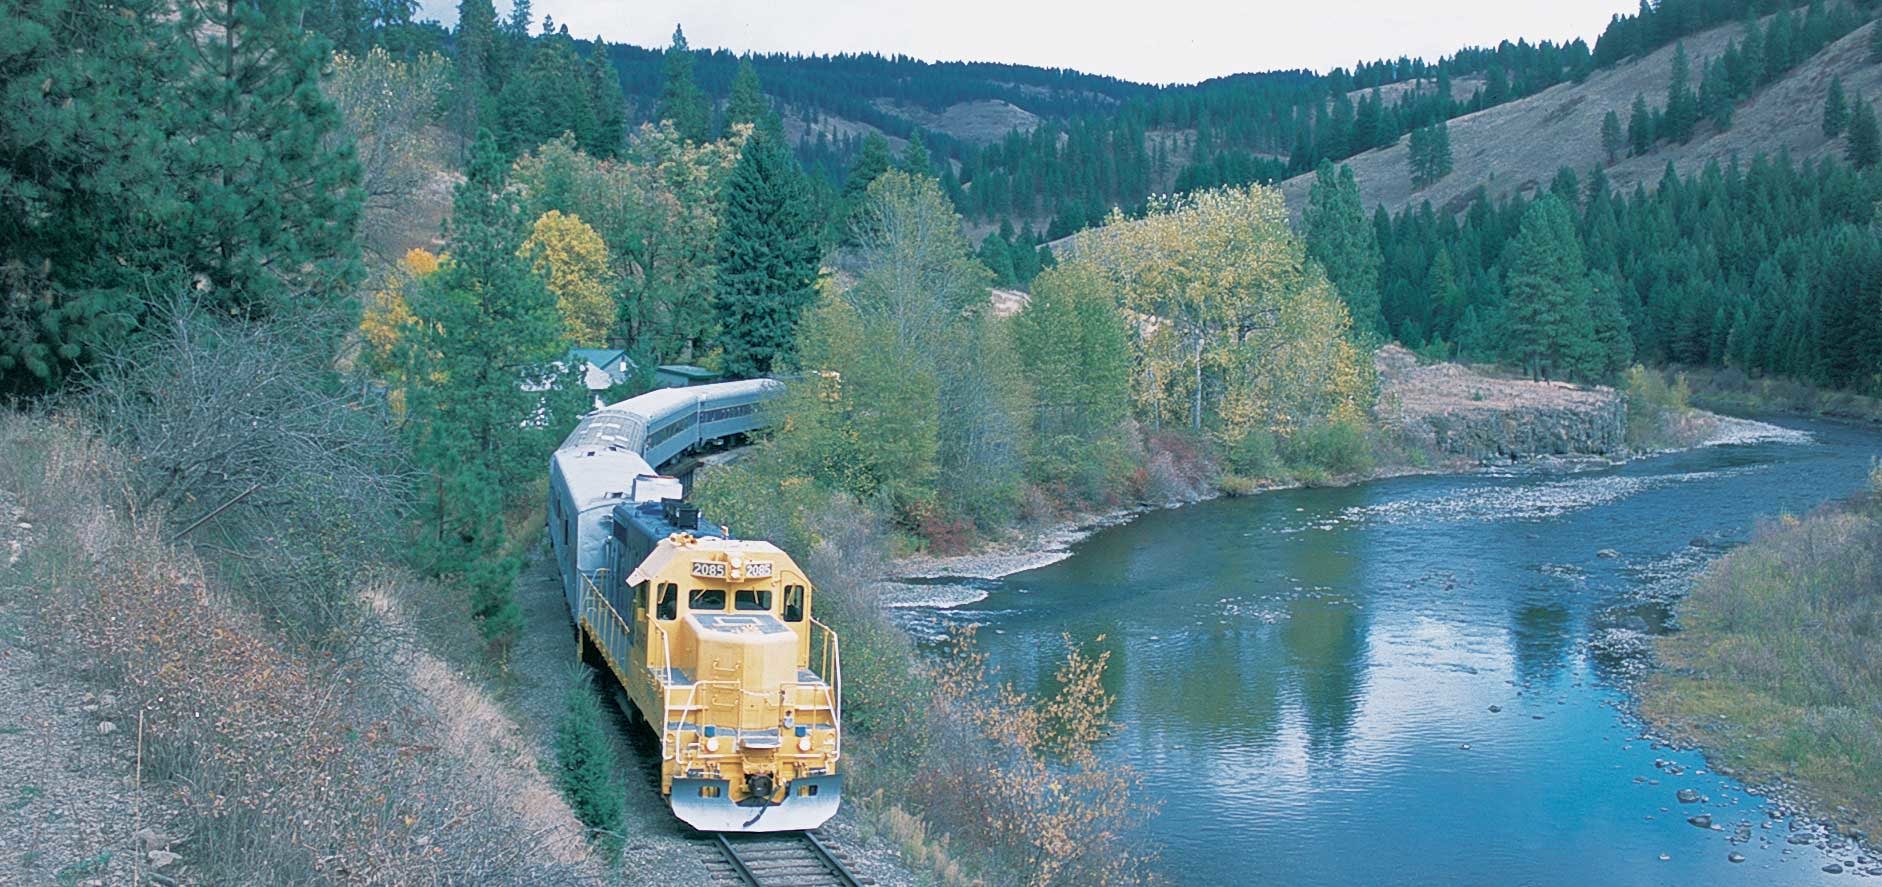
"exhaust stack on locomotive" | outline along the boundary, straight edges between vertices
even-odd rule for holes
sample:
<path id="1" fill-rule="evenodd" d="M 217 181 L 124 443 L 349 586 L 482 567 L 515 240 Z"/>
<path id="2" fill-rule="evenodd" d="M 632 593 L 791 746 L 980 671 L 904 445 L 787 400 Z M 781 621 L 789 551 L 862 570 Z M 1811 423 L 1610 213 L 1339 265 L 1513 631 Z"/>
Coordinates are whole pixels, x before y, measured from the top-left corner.
<path id="1" fill-rule="evenodd" d="M 837 636 L 811 616 L 814 589 L 798 564 L 768 542 L 736 539 L 679 498 L 679 481 L 654 475 L 643 452 L 665 460 L 698 442 L 757 427 L 762 418 L 755 405 L 782 389 L 776 382 L 759 381 L 657 391 L 589 414 L 551 461 L 549 531 L 564 581 L 564 593 L 582 638 L 604 658 L 635 710 L 660 739 L 663 789 L 677 817 L 704 831 L 783 831 L 816 828 L 837 811 L 841 787 L 841 678 Z"/>

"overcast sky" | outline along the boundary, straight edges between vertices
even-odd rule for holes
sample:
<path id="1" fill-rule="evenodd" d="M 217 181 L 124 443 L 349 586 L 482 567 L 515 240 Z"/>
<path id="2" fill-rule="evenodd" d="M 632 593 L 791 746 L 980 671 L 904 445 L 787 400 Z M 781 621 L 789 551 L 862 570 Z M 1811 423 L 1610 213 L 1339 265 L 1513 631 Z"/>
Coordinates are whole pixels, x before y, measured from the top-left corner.
<path id="1" fill-rule="evenodd" d="M 1300 68 L 1323 70 L 1364 60 L 1409 55 L 1432 59 L 1466 45 L 1491 45 L 1503 39 L 1564 40 L 1579 36 L 1592 42 L 1614 13 L 1636 10 L 1638 0 L 1292 0 L 1287 3 L 1220 0 L 1141 0 L 1129 3 L 1058 0 L 956 0 L 896 6 L 869 0 L 534 0 L 538 22 L 545 13 L 583 39 L 599 34 L 612 42 L 664 47 L 675 23 L 683 24 L 692 47 L 768 52 L 828 53 L 869 51 L 935 60 L 998 61 L 1074 69 L 1152 83 L 1185 83 L 1232 73 Z M 423 15 L 454 24 L 458 0 L 422 0 Z M 509 0 L 495 0 L 500 15 L 506 14 Z"/>

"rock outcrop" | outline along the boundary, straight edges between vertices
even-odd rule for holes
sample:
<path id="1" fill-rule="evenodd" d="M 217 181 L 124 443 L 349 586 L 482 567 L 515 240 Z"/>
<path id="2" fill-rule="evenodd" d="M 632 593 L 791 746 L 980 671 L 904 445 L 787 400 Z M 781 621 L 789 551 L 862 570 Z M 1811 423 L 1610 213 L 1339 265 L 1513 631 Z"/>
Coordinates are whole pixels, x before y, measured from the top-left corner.
<path id="1" fill-rule="evenodd" d="M 1545 455 L 1619 455 L 1626 451 L 1627 408 L 1625 398 L 1610 388 L 1492 377 L 1457 364 L 1418 365 L 1414 356 L 1400 346 L 1388 345 L 1376 357 L 1381 383 L 1378 414 L 1383 422 L 1398 429 L 1412 443 L 1442 454 L 1483 461 Z"/>

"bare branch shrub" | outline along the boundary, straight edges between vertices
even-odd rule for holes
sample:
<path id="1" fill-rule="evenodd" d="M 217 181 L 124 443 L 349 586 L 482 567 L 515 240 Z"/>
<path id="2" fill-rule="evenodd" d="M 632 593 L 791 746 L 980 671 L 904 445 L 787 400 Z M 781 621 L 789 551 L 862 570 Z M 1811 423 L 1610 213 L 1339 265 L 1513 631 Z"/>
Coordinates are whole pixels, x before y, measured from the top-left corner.
<path id="1" fill-rule="evenodd" d="M 262 612 L 303 639 L 330 640 L 356 615 L 350 593 L 365 566 L 394 548 L 398 516 L 409 487 L 401 452 L 377 408 L 343 394 L 317 354 L 265 327 L 211 318 L 182 302 L 158 316 L 159 329 L 99 361 L 75 406 L 102 429 L 105 442 L 128 455 L 133 509 L 166 513 L 180 531 L 213 514 L 189 532 L 189 540 L 210 555 L 219 577 L 245 595 Z"/>

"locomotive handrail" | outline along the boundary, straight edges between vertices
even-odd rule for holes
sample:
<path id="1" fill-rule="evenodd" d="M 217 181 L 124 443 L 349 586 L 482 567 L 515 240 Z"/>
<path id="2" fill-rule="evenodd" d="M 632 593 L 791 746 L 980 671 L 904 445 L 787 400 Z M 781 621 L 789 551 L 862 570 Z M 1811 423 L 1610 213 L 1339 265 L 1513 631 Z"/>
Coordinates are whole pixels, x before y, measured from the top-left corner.
<path id="1" fill-rule="evenodd" d="M 811 625 L 822 630 L 826 639 L 823 651 L 824 676 L 823 689 L 826 705 L 830 708 L 833 727 L 836 733 L 836 743 L 831 760 L 840 760 L 843 737 L 841 709 L 841 667 L 839 637 L 835 631 L 825 624 L 812 617 Z"/>
<path id="2" fill-rule="evenodd" d="M 677 740 L 675 732 L 668 729 L 672 711 L 672 672 L 669 633 L 655 622 L 650 622 L 654 630 L 658 632 L 661 638 L 663 665 L 661 684 L 662 698 L 662 719 L 660 727 L 663 761 L 675 760 Z"/>

